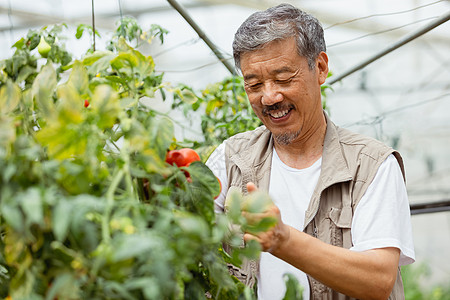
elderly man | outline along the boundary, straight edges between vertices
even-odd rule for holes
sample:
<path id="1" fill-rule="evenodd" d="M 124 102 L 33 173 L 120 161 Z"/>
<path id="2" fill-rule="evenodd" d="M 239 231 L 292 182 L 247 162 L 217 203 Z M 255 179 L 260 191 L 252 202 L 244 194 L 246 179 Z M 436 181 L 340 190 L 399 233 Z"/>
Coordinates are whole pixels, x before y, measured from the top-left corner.
<path id="1" fill-rule="evenodd" d="M 245 83 L 245 89 L 253 109 L 264 125 L 252 131 L 239 134 L 227 140 L 216 149 L 207 163 L 223 184 L 222 194 L 215 200 L 216 213 L 224 212 L 227 192 L 234 186 L 246 193 L 260 189 L 268 192 L 274 203 L 263 215 L 277 218 L 278 224 L 266 232 L 256 234 L 244 233 L 244 241 L 255 240 L 261 244 L 263 251 L 258 262 L 251 261 L 231 271 L 241 280 L 250 286 L 257 282 L 258 299 L 281 299 L 286 291 L 282 274 L 293 273 L 304 288 L 304 299 L 403 299 L 404 295 L 399 266 L 414 262 L 414 256 L 409 207 L 404 180 L 403 164 L 400 155 L 391 148 L 373 139 L 356 134 L 336 126 L 323 111 L 321 103 L 321 85 L 325 82 L 328 72 L 328 60 L 322 27 L 315 18 L 288 4 L 284 4 L 250 15 L 237 31 L 233 45 L 235 64 L 241 70 Z M 246 213 L 246 218 L 258 218 L 263 216 Z"/>

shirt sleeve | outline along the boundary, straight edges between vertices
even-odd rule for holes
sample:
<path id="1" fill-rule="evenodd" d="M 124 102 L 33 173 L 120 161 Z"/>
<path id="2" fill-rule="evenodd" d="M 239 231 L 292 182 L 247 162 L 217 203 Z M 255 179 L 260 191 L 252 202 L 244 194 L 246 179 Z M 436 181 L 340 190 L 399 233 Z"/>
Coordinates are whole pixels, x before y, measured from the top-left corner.
<path id="1" fill-rule="evenodd" d="M 350 250 L 359 251 L 363 251 L 380 248 L 391 247 L 399 248 L 401 252 L 400 257 L 399 266 L 410 264 L 415 261 L 415 257 L 409 203 L 407 195 L 406 188 L 399 165 L 395 157 L 391 154 L 381 165 L 373 181 L 370 185 L 358 204 L 353 217 L 351 230 L 353 246 Z"/>
<path id="2" fill-rule="evenodd" d="M 225 158 L 225 143 L 222 143 L 216 148 L 207 160 L 206 164 L 220 181 L 222 189 L 219 195 L 215 200 L 214 209 L 216 213 L 223 213 L 224 209 L 225 201 L 228 188 L 228 181 L 226 169 Z"/>

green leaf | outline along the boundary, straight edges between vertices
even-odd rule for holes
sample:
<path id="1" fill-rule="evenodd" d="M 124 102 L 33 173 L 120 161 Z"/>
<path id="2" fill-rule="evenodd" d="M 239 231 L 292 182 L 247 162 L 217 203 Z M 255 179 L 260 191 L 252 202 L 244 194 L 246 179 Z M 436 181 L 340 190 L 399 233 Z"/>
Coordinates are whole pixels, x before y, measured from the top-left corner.
<path id="1" fill-rule="evenodd" d="M 64 274 L 59 274 L 53 282 L 49 290 L 45 299 L 47 300 L 51 300 L 59 298 L 62 299 L 80 299 L 80 289 L 77 280 L 74 275 L 75 274 L 69 273 L 62 273 Z"/>
<path id="2" fill-rule="evenodd" d="M 30 66 L 31 65 L 25 65 L 25 66 L 21 68 L 17 77 L 16 82 L 21 83 L 21 82 L 26 80 L 28 77 L 36 72 L 36 70 L 35 68 Z"/>
<path id="3" fill-rule="evenodd" d="M 80 95 L 87 94 L 88 90 L 89 82 L 88 74 L 86 68 L 80 61 L 79 61 L 74 62 L 74 63 L 67 83 L 71 85 L 77 90 Z"/>
<path id="4" fill-rule="evenodd" d="M 156 24 L 152 24 L 150 29 L 150 33 L 154 36 L 158 36 L 162 45 L 164 42 L 164 35 L 169 33 L 169 31 Z"/>
<path id="5" fill-rule="evenodd" d="M 111 60 L 117 55 L 110 52 L 104 52 L 100 53 L 97 57 L 99 57 L 96 61 L 92 63 L 91 67 L 89 68 L 88 69 L 89 74 L 95 76 L 101 72 L 107 70 L 110 66 Z M 96 54 L 97 52 L 93 53 Z"/>
<path id="6" fill-rule="evenodd" d="M 149 76 L 153 73 L 155 66 L 155 64 L 152 57 L 150 56 L 146 56 L 142 55 L 139 51 L 133 50 L 134 55 L 135 54 L 138 59 L 137 72 L 139 75 L 139 79 L 141 80 Z"/>
<path id="7" fill-rule="evenodd" d="M 88 140 L 84 134 L 87 134 L 81 130 L 80 126 L 74 126 L 70 123 L 65 121 L 64 118 L 56 121 L 52 120 L 44 128 L 37 132 L 36 137 L 37 139 L 43 146 L 48 147 L 48 153 L 49 157 L 60 160 L 68 159 L 68 158 L 72 159 L 77 156 L 85 154 Z"/>
<path id="8" fill-rule="evenodd" d="M 17 166 L 14 164 L 9 164 L 4 168 L 3 173 L 3 178 L 4 182 L 8 182 L 16 172 L 17 170 Z M 0 130 L 2 129 L 0 125 Z M 0 139 L 1 137 L 1 132 L 0 134 Z"/>
<path id="9" fill-rule="evenodd" d="M 122 52 L 116 57 L 111 61 L 111 66 L 115 69 L 125 71 L 122 69 L 129 69 L 130 72 L 132 68 L 136 68 L 138 65 L 138 57 L 132 52 Z"/>
<path id="10" fill-rule="evenodd" d="M 79 246 L 86 252 L 94 251 L 98 247 L 100 235 L 98 225 L 91 222 L 87 219 L 86 214 L 96 212 L 103 213 L 105 200 L 103 198 L 99 198 L 92 195 L 85 194 L 81 194 L 72 199 L 74 205 L 71 213 L 70 232 L 70 236 L 76 239 Z"/>
<path id="11" fill-rule="evenodd" d="M 195 103 L 198 99 L 194 92 L 188 89 L 183 89 L 180 94 L 179 94 L 182 100 L 187 103 L 191 105 Z"/>
<path id="12" fill-rule="evenodd" d="M 136 105 L 137 101 L 136 99 L 130 98 L 121 98 L 120 101 L 120 105 L 122 109 L 125 109 L 130 108 Z M 128 121 L 124 121 L 124 119 L 120 121 L 125 122 L 127 122 Z M 124 131 L 128 131 L 126 130 L 124 129 Z M 124 123 L 123 125 L 125 125 Z"/>
<path id="13" fill-rule="evenodd" d="M 216 99 L 215 99 L 207 102 L 207 105 L 205 111 L 206 114 L 209 115 L 217 109 L 223 106 L 224 105 L 223 101 Z"/>
<path id="14" fill-rule="evenodd" d="M 149 147 L 145 149 L 143 149 L 137 154 L 136 159 L 137 163 L 142 166 L 145 170 L 146 172 L 155 173 L 163 173 L 166 167 L 163 160 L 160 155 L 155 151 L 157 150 Z M 136 143 L 135 142 L 132 146 L 136 147 Z M 133 144 L 133 140 L 134 140 L 138 139 L 136 138 L 131 141 Z"/>
<path id="15" fill-rule="evenodd" d="M 39 110 L 43 111 L 44 115 L 49 116 L 54 112 L 54 105 L 52 96 L 57 83 L 56 72 L 51 63 L 45 65 L 37 76 L 32 86 L 32 94 L 36 101 L 38 106 Z"/>
<path id="16" fill-rule="evenodd" d="M 7 80 L 6 84 L 1 87 L 0 92 L 0 112 L 4 114 L 7 114 L 13 111 L 17 106 L 18 105 L 21 98 L 21 91 L 18 85 L 11 81 L 12 80 Z"/>
<path id="17" fill-rule="evenodd" d="M 250 233 L 254 234 L 267 231 L 268 230 L 273 227 L 277 224 L 277 219 L 272 217 L 266 217 L 264 218 L 263 218 L 258 222 L 254 224 L 246 224 L 242 226 L 243 230 Z"/>
<path id="18" fill-rule="evenodd" d="M 283 300 L 290 300 L 295 299 L 302 300 L 303 298 L 303 289 L 299 283 L 297 279 L 293 274 L 287 273 L 288 274 L 284 274 L 283 278 L 285 282 L 286 286 L 286 291 Z"/>
<path id="19" fill-rule="evenodd" d="M 258 242 L 254 240 L 251 240 L 245 244 L 245 247 L 233 248 L 231 252 L 231 255 L 229 259 L 229 262 L 236 266 L 240 266 L 242 263 L 243 258 L 252 259 L 256 259 L 260 256 L 261 250 L 261 246 Z"/>
<path id="20" fill-rule="evenodd" d="M 77 124 L 81 123 L 84 119 L 85 115 L 82 111 L 87 109 L 84 106 L 84 100 L 74 86 L 70 82 L 62 85 L 58 86 L 57 91 L 57 96 L 60 101 L 58 107 L 58 117 L 60 121 L 64 124 L 68 124 L 72 123 Z"/>
<path id="21" fill-rule="evenodd" d="M 12 64 L 12 71 L 10 74 L 11 77 L 16 76 L 21 68 L 26 65 L 28 64 L 28 56 L 26 51 L 20 50 L 18 53 L 11 58 Z"/>
<path id="22" fill-rule="evenodd" d="M 117 262 L 138 256 L 145 253 L 154 251 L 163 247 L 165 243 L 161 238 L 149 232 L 148 234 L 144 235 L 124 235 L 119 239 L 117 241 L 115 245 L 115 251 L 113 255 L 113 261 Z"/>
<path id="23" fill-rule="evenodd" d="M 195 161 L 188 166 L 190 167 L 183 167 L 182 169 L 188 172 L 192 180 L 192 182 L 188 185 L 190 194 L 188 195 L 192 198 L 192 202 L 197 212 L 208 222 L 213 222 L 214 218 L 214 203 L 213 198 L 217 195 L 220 188 L 218 180 L 207 166 L 201 162 Z"/>
<path id="24" fill-rule="evenodd" d="M 87 55 L 83 58 L 82 63 L 87 66 L 93 65 L 96 62 L 100 59 L 107 57 L 112 57 L 116 55 L 113 52 L 109 51 L 95 51 L 94 53 Z"/>
<path id="25" fill-rule="evenodd" d="M 14 204 L 10 203 L 4 203 L 3 200 L 0 209 L 2 214 L 2 218 L 4 218 L 7 224 L 8 223 L 15 231 L 19 232 L 22 232 L 23 230 L 24 223 L 23 216 L 18 206 Z"/>
<path id="26" fill-rule="evenodd" d="M 243 202 L 241 204 L 241 209 L 248 212 L 253 213 L 262 213 L 267 210 L 268 207 L 273 204 L 273 202 L 268 193 L 260 190 L 256 191 L 248 194 L 249 195 L 244 196 Z"/>
<path id="27" fill-rule="evenodd" d="M 123 78 L 116 76 L 105 76 L 105 80 L 106 79 L 111 82 L 114 83 L 120 83 L 118 84 L 126 85 L 127 84 L 127 80 Z"/>
<path id="28" fill-rule="evenodd" d="M 241 193 L 240 189 L 233 187 L 231 187 L 228 192 L 225 204 L 225 208 L 228 213 L 228 215 L 233 223 L 235 224 L 239 224 L 242 216 L 241 205 L 243 201 L 242 193 Z"/>
<path id="29" fill-rule="evenodd" d="M 31 224 L 37 224 L 43 226 L 44 219 L 44 215 L 41 196 L 40 190 L 37 188 L 31 188 L 21 195 L 19 196 L 21 197 L 20 204 L 25 215 L 26 219 L 26 223 Z"/>
<path id="30" fill-rule="evenodd" d="M 12 47 L 17 48 L 15 49 L 20 49 L 24 47 L 25 43 L 25 39 L 23 37 L 20 39 L 15 43 L 14 43 Z"/>
<path id="31" fill-rule="evenodd" d="M 98 120 L 97 124 L 99 128 L 105 129 L 110 128 L 116 123 L 120 109 L 120 104 L 118 100 L 118 96 L 116 92 L 108 85 L 100 85 L 96 87 L 96 88 L 92 96 L 92 100 L 90 105 L 93 112 L 97 114 Z"/>
<path id="32" fill-rule="evenodd" d="M 2 116 L 0 113 L 0 146 L 6 148 L 4 149 L 9 149 L 9 145 L 10 145 L 15 141 L 16 137 L 16 130 L 14 124 L 14 120 L 11 118 L 7 116 Z"/>
<path id="33" fill-rule="evenodd" d="M 86 25 L 85 24 L 81 24 L 77 26 L 76 33 L 75 35 L 76 39 L 80 39 L 82 37 L 83 33 L 86 28 Z"/>
<path id="34" fill-rule="evenodd" d="M 207 238 L 209 234 L 209 229 L 208 225 L 203 218 L 187 212 L 180 212 L 175 215 L 175 218 L 177 223 L 183 231 L 183 233 L 191 238 L 195 238 L 201 241 Z"/>
<path id="35" fill-rule="evenodd" d="M 208 167 L 204 163 L 196 161 L 192 163 L 187 167 L 185 168 L 189 173 L 192 178 L 193 183 L 198 185 L 200 188 L 204 189 L 209 192 L 209 196 L 215 196 L 219 194 L 220 190 L 220 186 L 219 182 L 216 177 Z"/>
<path id="36" fill-rule="evenodd" d="M 52 226 L 53 232 L 57 241 L 63 242 L 66 238 L 71 220 L 71 212 L 73 208 L 70 202 L 65 200 L 61 200 L 56 206 L 53 210 L 52 217 Z"/>
<path id="37" fill-rule="evenodd" d="M 3 283 L 3 279 L 7 279 L 9 278 L 8 271 L 4 266 L 0 264 L 0 283 Z M 0 261 L 3 263 L 3 260 Z"/>
<path id="38" fill-rule="evenodd" d="M 136 290 L 138 289 L 142 290 L 143 294 L 145 295 L 144 299 L 157 299 L 161 297 L 160 292 L 160 288 L 157 281 L 154 277 L 150 277 L 146 276 L 147 277 L 132 278 L 134 279 L 128 280 L 122 285 L 129 290 Z"/>
<path id="39" fill-rule="evenodd" d="M 158 154 L 161 158 L 165 158 L 166 152 L 173 140 L 174 136 L 174 127 L 172 122 L 169 118 L 165 117 L 150 119 L 147 127 L 148 129 L 148 135 L 150 144 L 156 150 Z"/>
<path id="40" fill-rule="evenodd" d="M 109 281 L 104 284 L 106 288 L 104 288 L 108 295 L 109 294 L 113 294 L 112 297 L 114 299 L 135 300 L 137 299 L 131 294 L 131 293 L 127 291 L 123 284 L 113 281 Z"/>

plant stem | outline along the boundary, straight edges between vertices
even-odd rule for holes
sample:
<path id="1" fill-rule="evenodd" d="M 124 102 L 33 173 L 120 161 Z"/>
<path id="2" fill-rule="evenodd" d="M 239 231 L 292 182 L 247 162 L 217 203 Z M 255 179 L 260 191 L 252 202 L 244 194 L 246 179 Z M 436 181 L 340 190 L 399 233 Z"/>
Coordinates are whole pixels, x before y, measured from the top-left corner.
<path id="1" fill-rule="evenodd" d="M 128 197 L 135 198 L 134 186 L 133 183 L 130 171 L 130 163 L 129 144 L 129 140 L 125 139 L 122 146 L 120 150 L 121 152 L 121 156 L 124 162 L 122 169 L 124 173 L 126 184 L 126 189 L 128 196 Z"/>
<path id="2" fill-rule="evenodd" d="M 115 191 L 121 180 L 124 175 L 124 170 L 122 169 L 116 170 L 113 179 L 110 186 L 109 187 L 106 194 L 106 205 L 105 212 L 102 219 L 102 236 L 105 243 L 109 243 L 111 236 L 110 238 L 109 222 L 110 216 L 114 203 L 114 197 Z"/>

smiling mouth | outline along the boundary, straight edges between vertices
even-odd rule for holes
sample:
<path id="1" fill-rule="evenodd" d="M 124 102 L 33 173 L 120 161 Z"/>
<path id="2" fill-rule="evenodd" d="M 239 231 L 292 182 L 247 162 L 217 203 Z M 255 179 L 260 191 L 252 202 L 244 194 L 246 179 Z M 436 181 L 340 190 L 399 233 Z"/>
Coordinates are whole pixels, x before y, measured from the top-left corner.
<path id="1" fill-rule="evenodd" d="M 275 104 L 275 105 L 264 107 L 262 112 L 267 116 L 269 116 L 274 119 L 280 119 L 284 117 L 289 114 L 289 113 L 293 108 L 293 106 L 292 105 L 286 106 L 282 106 L 278 104 Z"/>
<path id="2" fill-rule="evenodd" d="M 273 118 L 277 119 L 281 118 L 285 116 L 289 113 L 291 109 L 285 109 L 285 110 L 274 112 L 269 112 L 268 114 Z"/>

